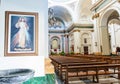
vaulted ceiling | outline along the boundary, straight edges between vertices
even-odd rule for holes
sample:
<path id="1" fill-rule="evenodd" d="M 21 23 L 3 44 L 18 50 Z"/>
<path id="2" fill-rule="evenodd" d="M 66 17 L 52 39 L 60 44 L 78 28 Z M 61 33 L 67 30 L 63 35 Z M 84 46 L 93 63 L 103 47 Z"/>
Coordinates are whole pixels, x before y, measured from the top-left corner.
<path id="1" fill-rule="evenodd" d="M 47 1 L 50 3 L 48 5 L 50 6 L 47 8 L 51 8 L 53 11 L 53 18 L 54 16 L 56 20 L 57 18 L 62 24 L 63 26 L 64 24 L 64 28 L 70 27 L 69 26 L 73 23 L 75 23 L 80 22 L 80 20 L 84 19 L 84 20 L 86 19 L 87 20 L 91 14 L 90 9 L 89 9 L 91 4 L 91 0 L 51 0 Z M 82 22 L 83 22 L 82 20 L 81 23 Z"/>

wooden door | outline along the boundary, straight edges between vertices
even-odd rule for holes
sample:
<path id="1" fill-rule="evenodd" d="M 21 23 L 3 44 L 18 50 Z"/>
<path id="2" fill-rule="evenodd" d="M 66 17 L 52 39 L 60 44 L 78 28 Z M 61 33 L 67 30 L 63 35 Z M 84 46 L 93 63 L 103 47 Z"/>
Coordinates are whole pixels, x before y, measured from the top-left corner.
<path id="1" fill-rule="evenodd" d="M 87 54 L 88 56 L 88 46 L 84 46 L 84 54 Z"/>

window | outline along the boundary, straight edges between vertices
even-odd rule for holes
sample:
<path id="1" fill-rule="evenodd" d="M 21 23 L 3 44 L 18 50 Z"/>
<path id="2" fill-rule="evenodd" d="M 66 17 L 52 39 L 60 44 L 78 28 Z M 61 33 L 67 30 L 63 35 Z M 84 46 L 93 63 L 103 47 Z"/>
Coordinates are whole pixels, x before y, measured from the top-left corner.
<path id="1" fill-rule="evenodd" d="M 87 38 L 84 38 L 84 43 L 87 43 Z"/>

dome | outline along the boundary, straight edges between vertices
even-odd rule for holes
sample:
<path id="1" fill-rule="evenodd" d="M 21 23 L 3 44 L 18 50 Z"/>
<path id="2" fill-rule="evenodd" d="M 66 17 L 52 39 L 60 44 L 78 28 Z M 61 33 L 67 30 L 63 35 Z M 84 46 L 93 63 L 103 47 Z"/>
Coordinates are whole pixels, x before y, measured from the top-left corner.
<path id="1" fill-rule="evenodd" d="M 72 22 L 72 17 L 68 10 L 64 7 L 60 6 L 52 6 L 54 7 L 50 7 L 48 11 L 48 15 L 49 17 L 48 21 L 49 25 L 49 28 L 54 29 L 64 29 L 68 27 L 66 26 L 69 26 Z"/>

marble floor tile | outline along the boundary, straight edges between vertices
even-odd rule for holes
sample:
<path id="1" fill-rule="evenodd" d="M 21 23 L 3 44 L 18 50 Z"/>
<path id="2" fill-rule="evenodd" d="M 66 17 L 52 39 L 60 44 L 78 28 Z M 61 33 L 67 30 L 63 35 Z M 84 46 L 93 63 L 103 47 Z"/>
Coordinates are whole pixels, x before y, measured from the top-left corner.
<path id="1" fill-rule="evenodd" d="M 88 77 L 89 78 L 73 78 L 69 79 L 69 84 L 120 84 L 120 80 L 116 79 L 118 78 L 112 77 L 107 76 L 107 77 L 102 76 L 98 78 L 101 78 L 99 79 L 99 83 L 96 83 L 92 82 L 92 78 Z M 56 77 L 56 84 L 64 84 L 64 82 L 61 82 L 57 76 Z"/>

